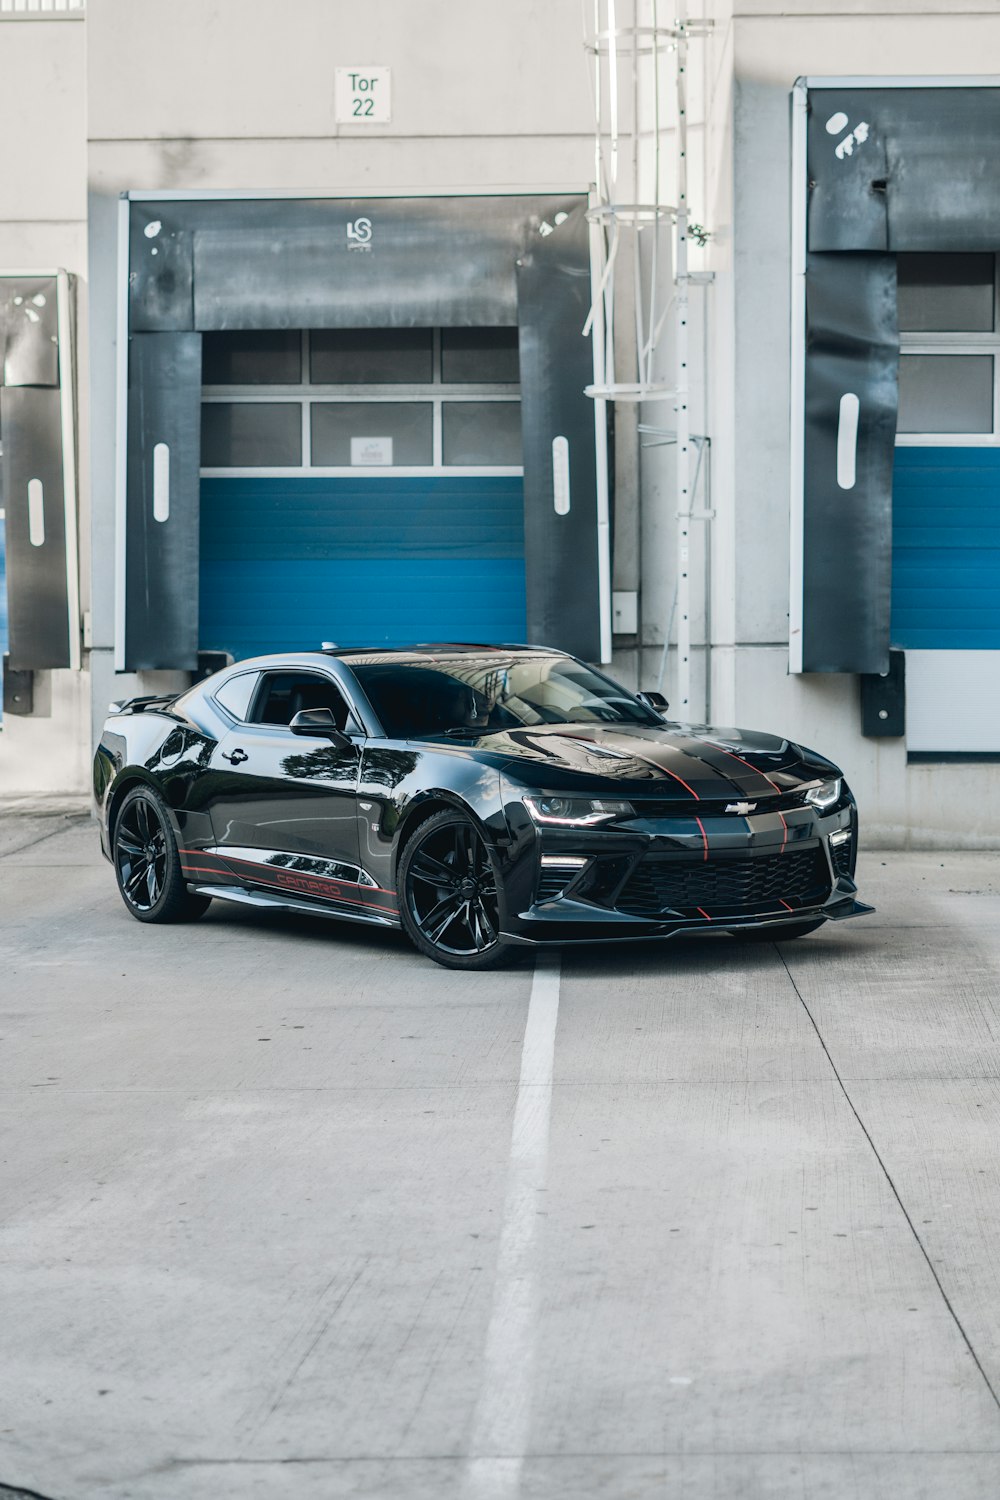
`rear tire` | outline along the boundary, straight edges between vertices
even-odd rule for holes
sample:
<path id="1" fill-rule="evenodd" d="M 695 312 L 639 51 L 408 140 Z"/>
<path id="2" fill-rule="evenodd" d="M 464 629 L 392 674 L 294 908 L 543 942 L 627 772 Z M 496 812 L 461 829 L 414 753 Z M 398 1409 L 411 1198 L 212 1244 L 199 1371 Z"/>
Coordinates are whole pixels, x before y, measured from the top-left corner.
<path id="1" fill-rule="evenodd" d="M 167 923 L 198 919 L 208 908 L 212 898 L 191 893 L 187 889 L 167 808 L 156 792 L 148 786 L 140 786 L 127 793 L 116 815 L 112 840 L 113 859 L 119 891 L 127 910 L 138 922 Z"/>
<path id="2" fill-rule="evenodd" d="M 501 936 L 505 906 L 500 868 L 494 852 L 472 821 L 458 811 L 442 810 L 415 829 L 400 858 L 397 877 L 400 916 L 404 930 L 417 950 L 447 969 L 482 970 L 500 967 L 511 959 L 513 946 Z"/>
<path id="3" fill-rule="evenodd" d="M 750 942 L 780 942 L 797 939 L 806 936 L 824 925 L 825 919 L 821 918 L 767 928 L 747 929 L 734 932 L 730 934 L 739 941 Z"/>

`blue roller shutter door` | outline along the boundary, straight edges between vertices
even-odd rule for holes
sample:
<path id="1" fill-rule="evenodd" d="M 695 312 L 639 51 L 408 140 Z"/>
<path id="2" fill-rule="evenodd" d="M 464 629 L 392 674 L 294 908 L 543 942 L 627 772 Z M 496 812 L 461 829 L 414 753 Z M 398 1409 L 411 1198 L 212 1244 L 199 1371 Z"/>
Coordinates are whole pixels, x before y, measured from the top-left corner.
<path id="1" fill-rule="evenodd" d="M 893 537 L 892 644 L 903 648 L 943 650 L 1000 650 L 1000 450 L 986 447 L 916 446 L 896 448 L 893 493 Z"/>
<path id="2" fill-rule="evenodd" d="M 200 638 L 202 650 L 228 650 L 236 659 L 271 651 L 315 648 L 324 639 L 343 645 L 393 645 L 436 640 L 519 641 L 525 637 L 523 481 L 520 477 L 263 477 L 204 478 L 201 483 Z"/>

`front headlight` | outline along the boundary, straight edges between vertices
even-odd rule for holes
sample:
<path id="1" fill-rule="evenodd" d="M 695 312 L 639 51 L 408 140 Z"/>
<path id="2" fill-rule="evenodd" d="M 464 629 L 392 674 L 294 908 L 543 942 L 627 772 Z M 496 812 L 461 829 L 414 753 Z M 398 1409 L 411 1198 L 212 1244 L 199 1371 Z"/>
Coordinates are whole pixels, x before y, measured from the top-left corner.
<path id="1" fill-rule="evenodd" d="M 808 803 L 820 811 L 827 811 L 834 807 L 840 800 L 842 791 L 842 778 L 836 778 L 821 783 L 807 791 L 805 795 Z"/>
<path id="2" fill-rule="evenodd" d="M 630 802 L 604 799 L 581 798 L 537 793 L 524 796 L 523 800 L 532 818 L 537 824 L 573 827 L 594 826 L 618 818 L 635 816 L 634 810 Z"/>

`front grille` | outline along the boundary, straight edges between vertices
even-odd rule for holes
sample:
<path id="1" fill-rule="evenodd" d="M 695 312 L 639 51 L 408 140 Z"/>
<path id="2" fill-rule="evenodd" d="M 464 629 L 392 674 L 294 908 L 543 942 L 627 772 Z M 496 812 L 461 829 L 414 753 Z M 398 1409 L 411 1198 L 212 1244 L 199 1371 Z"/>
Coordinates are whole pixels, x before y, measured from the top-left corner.
<path id="1" fill-rule="evenodd" d="M 755 803 L 755 813 L 783 812 L 806 806 L 806 793 L 799 791 L 753 797 L 735 790 L 724 798 L 695 800 L 691 798 L 659 799 L 629 798 L 638 818 L 688 817 L 697 816 L 704 818 L 725 815 L 727 806 L 740 801 Z"/>
<path id="2" fill-rule="evenodd" d="M 634 916 L 657 917 L 670 912 L 688 915 L 735 915 L 765 908 L 773 910 L 783 901 L 799 906 L 815 904 L 825 899 L 830 887 L 828 867 L 822 849 L 815 847 L 760 856 L 713 856 L 709 860 L 648 855 L 639 863 L 616 901 L 617 909 Z"/>
<path id="3" fill-rule="evenodd" d="M 578 871 L 572 868 L 543 868 L 539 875 L 535 901 L 540 902 L 556 899 Z"/>

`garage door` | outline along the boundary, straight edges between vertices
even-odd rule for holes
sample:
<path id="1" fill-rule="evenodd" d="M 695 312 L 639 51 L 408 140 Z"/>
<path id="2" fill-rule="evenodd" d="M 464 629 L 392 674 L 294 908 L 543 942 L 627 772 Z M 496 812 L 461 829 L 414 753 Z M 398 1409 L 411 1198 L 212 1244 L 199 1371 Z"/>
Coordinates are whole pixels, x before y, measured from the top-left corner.
<path id="1" fill-rule="evenodd" d="M 342 645 L 395 645 L 438 640 L 519 641 L 526 633 L 523 479 L 517 328 L 267 331 L 205 334 L 201 447 L 200 646 L 239 658 L 268 651 L 313 648 L 326 639 Z"/>
<path id="2" fill-rule="evenodd" d="M 419 478 L 338 478 L 254 477 L 202 479 L 201 506 L 200 635 L 203 649 L 226 650 L 237 658 L 274 651 L 313 649 L 326 639 L 341 645 L 396 645 L 435 640 L 520 641 L 526 632 L 522 480 L 518 476 L 432 477 Z"/>
<path id="3" fill-rule="evenodd" d="M 907 751 L 920 755 L 1000 753 L 1000 426 L 998 422 L 998 366 L 1000 339 L 997 317 L 996 257 L 991 254 L 902 254 L 898 257 L 900 345 L 899 417 L 893 483 L 892 644 L 906 649 Z"/>

